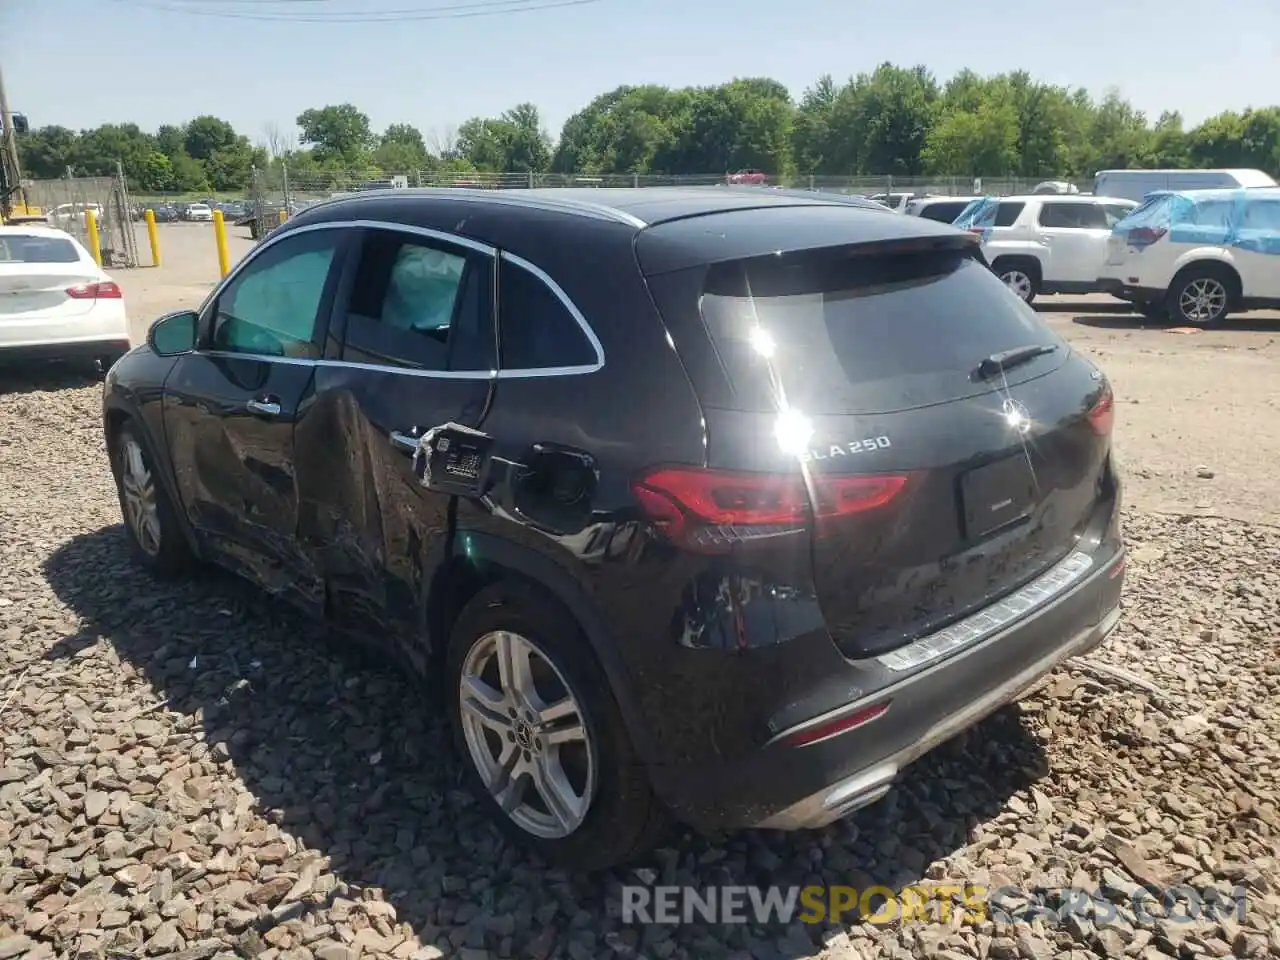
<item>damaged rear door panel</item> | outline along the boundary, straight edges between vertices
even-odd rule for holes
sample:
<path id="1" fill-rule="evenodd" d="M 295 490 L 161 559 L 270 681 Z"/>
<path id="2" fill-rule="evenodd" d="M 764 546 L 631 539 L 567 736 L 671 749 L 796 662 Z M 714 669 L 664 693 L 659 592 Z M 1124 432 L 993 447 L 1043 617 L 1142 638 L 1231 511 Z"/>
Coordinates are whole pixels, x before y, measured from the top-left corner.
<path id="1" fill-rule="evenodd" d="M 338 627 L 390 640 L 412 654 L 422 650 L 423 602 L 434 572 L 435 558 L 444 558 L 452 520 L 453 496 L 424 488 L 414 470 L 421 435 L 450 421 L 474 428 L 481 426 L 493 396 L 497 367 L 493 296 L 494 251 L 466 239 L 419 228 L 362 226 L 335 304 L 333 333 L 315 378 L 316 408 L 300 431 L 298 450 L 308 458 L 298 469 L 305 478 L 301 509 L 300 536 L 326 580 L 328 614 Z"/>

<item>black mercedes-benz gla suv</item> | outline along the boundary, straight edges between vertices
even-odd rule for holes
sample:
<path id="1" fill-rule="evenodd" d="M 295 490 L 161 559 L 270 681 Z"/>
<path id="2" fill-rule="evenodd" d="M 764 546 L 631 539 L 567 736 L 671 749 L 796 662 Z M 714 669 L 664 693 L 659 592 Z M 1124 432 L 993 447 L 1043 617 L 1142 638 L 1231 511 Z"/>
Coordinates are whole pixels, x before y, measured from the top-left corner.
<path id="1" fill-rule="evenodd" d="M 640 190 L 387 191 L 317 204 L 269 234 L 195 311 L 168 315 L 106 377 L 104 427 L 130 540 L 140 561 L 160 575 L 186 570 L 198 559 L 224 565 L 329 622 L 340 635 L 376 639 L 410 669 L 439 680 L 466 772 L 499 822 L 553 861 L 582 868 L 616 863 L 642 851 L 666 812 L 700 829 L 818 827 L 881 797 L 911 760 L 1019 695 L 1059 662 L 1097 646 L 1117 624 L 1123 566 L 1118 485 L 1110 450 L 1112 395 L 1104 374 L 1055 335 L 987 269 L 973 235 L 857 201 L 729 188 Z"/>

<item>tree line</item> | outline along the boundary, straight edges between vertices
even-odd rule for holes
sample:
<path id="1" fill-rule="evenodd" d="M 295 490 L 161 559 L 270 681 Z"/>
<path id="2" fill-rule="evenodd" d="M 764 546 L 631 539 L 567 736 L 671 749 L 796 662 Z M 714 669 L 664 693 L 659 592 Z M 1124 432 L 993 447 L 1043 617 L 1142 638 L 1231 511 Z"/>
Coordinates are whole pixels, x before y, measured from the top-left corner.
<path id="1" fill-rule="evenodd" d="M 942 83 L 925 66 L 901 67 L 887 63 L 840 84 L 824 75 L 796 101 L 784 85 L 769 78 L 739 78 L 717 86 L 675 89 L 658 85 L 624 86 L 600 95 L 566 121 L 557 139 L 550 137 L 534 104 L 520 103 L 496 117 L 476 117 L 427 137 L 415 126 L 399 122 L 375 133 L 368 116 L 351 103 L 307 109 L 296 118 L 297 139 L 271 124 L 252 140 L 222 119 L 206 115 L 150 133 L 129 122 L 76 132 L 56 125 L 37 128 L 19 139 L 26 176 L 111 175 L 119 162 L 136 191 L 238 190 L 246 187 L 252 169 L 287 163 L 291 178 L 354 171 L 365 173 L 462 172 L 692 175 L 756 168 L 774 176 L 969 176 L 1077 179 L 1113 167 L 1249 167 L 1280 173 L 1280 106 L 1223 112 L 1189 129 L 1178 111 L 1166 111 L 1152 121 L 1113 90 L 1098 100 L 1085 90 L 1040 83 L 1024 71 L 986 76 L 966 69 Z"/>

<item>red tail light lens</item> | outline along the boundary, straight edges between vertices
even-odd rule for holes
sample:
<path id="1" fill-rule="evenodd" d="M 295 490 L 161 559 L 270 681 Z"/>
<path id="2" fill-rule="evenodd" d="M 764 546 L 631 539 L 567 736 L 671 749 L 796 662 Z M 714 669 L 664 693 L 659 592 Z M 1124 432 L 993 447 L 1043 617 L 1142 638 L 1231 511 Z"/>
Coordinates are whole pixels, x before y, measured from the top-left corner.
<path id="1" fill-rule="evenodd" d="M 986 228 L 977 226 L 971 226 L 967 228 L 967 232 L 982 236 L 985 232 Z"/>
<path id="2" fill-rule="evenodd" d="M 1114 398 L 1111 388 L 1107 385 L 1102 396 L 1089 411 L 1088 419 L 1095 432 L 1102 436 L 1109 435 L 1113 427 L 1114 415 Z"/>
<path id="3" fill-rule="evenodd" d="M 822 741 L 860 727 L 877 719 L 889 710 L 890 700 L 862 709 L 840 718 L 800 730 L 783 738 L 784 743 L 792 747 L 799 747 Z"/>
<path id="4" fill-rule="evenodd" d="M 1146 246 L 1155 243 L 1166 235 L 1167 231 L 1165 228 L 1153 227 L 1139 227 L 1128 230 L 1127 240 L 1131 245 Z"/>
<path id="5" fill-rule="evenodd" d="M 71 299 L 122 299 L 122 291 L 114 281 L 104 281 L 99 283 L 80 284 L 67 288 L 66 293 Z"/>
<path id="6" fill-rule="evenodd" d="M 804 531 L 810 519 L 845 516 L 883 507 L 896 498 L 906 484 L 907 476 L 891 475 L 813 478 L 811 491 L 802 476 L 744 473 L 685 467 L 663 467 L 650 472 L 633 484 L 633 491 L 645 514 L 668 538 L 694 549 L 713 552 L 744 542 Z"/>

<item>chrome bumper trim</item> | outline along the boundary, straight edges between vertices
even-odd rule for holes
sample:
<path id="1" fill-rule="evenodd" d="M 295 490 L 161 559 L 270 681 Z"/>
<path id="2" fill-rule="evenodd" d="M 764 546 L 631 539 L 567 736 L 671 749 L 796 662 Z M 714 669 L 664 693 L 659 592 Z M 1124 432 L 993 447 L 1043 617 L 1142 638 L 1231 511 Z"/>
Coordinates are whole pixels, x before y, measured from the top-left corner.
<path id="1" fill-rule="evenodd" d="M 903 768 L 930 750 L 984 719 L 1009 702 L 1015 701 L 1044 676 L 1065 660 L 1085 654 L 1100 645 L 1118 626 L 1121 610 L 1117 604 L 1099 623 L 1076 634 L 1067 642 L 984 695 L 935 723 L 916 741 L 894 754 L 799 801 L 754 825 L 758 829 L 785 830 L 812 829 L 822 827 L 878 800 L 886 794 Z"/>

